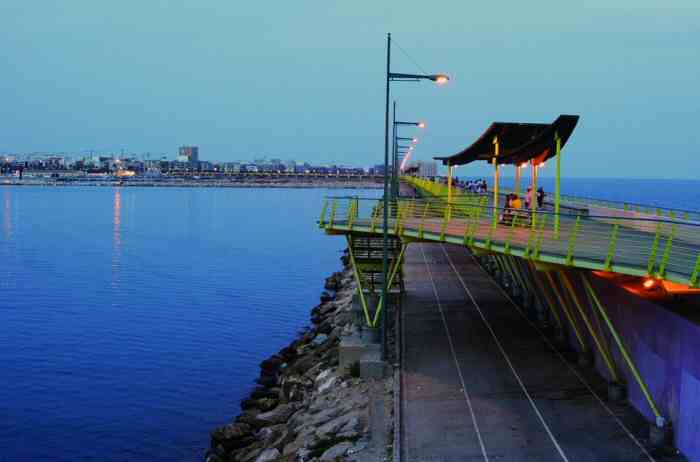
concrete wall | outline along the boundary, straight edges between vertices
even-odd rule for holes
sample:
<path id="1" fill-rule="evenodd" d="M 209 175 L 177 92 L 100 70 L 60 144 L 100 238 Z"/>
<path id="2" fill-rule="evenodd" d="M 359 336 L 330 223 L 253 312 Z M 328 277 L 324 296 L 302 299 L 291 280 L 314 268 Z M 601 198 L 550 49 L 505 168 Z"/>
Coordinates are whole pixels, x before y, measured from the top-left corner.
<path id="1" fill-rule="evenodd" d="M 700 327 L 696 320 L 675 313 L 663 306 L 640 298 L 605 280 L 594 278 L 594 286 L 615 325 L 624 338 L 628 348 L 663 414 L 672 421 L 676 447 L 692 461 L 700 461 Z M 630 402 L 652 422 L 654 417 L 640 389 L 625 364 L 617 348 L 613 346 L 612 349 L 616 362 L 626 377 Z M 596 366 L 600 373 L 607 377 L 608 373 L 601 358 L 596 357 Z M 697 312 L 700 313 L 700 303 L 696 301 L 693 305 L 697 305 Z M 608 344 L 613 345 L 611 338 L 607 334 Z"/>

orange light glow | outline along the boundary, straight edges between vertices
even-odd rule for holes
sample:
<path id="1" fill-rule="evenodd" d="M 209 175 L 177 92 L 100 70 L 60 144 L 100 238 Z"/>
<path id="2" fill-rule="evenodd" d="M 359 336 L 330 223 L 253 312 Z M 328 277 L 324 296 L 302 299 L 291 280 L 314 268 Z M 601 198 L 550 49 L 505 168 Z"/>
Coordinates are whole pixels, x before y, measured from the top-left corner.
<path id="1" fill-rule="evenodd" d="M 435 79 L 436 84 L 439 85 L 445 85 L 449 80 L 449 76 L 442 74 L 440 75 L 438 75 Z"/>
<path id="2" fill-rule="evenodd" d="M 656 284 L 656 281 L 652 279 L 646 279 L 643 284 L 644 288 L 648 290 L 652 289 Z"/>
<path id="3" fill-rule="evenodd" d="M 419 122 L 418 124 L 418 128 L 424 128 L 426 127 L 426 123 L 424 122 Z"/>

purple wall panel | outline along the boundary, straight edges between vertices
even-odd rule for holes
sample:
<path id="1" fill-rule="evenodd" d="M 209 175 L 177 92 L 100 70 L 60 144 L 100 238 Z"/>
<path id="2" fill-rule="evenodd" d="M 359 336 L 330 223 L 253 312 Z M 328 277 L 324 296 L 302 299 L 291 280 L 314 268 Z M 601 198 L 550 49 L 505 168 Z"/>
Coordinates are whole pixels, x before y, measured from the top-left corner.
<path id="1" fill-rule="evenodd" d="M 700 325 L 650 301 L 642 299 L 604 280 L 593 277 L 593 284 L 610 317 L 623 338 L 663 415 L 671 420 L 674 430 L 675 444 L 682 453 L 692 461 L 700 462 Z M 655 418 L 644 396 L 626 365 L 611 336 L 604 329 L 616 363 L 626 379 L 630 401 L 650 422 Z M 610 377 L 602 359 L 596 352 L 596 367 L 603 377 Z"/>
<path id="2" fill-rule="evenodd" d="M 680 415 L 678 419 L 678 424 L 676 428 L 677 435 L 677 439 L 683 443 L 683 447 L 678 448 L 691 460 L 697 461 L 700 454 L 700 381 L 695 375 L 685 372 L 682 375 L 681 386 L 681 401 L 683 405 L 680 410 Z"/>

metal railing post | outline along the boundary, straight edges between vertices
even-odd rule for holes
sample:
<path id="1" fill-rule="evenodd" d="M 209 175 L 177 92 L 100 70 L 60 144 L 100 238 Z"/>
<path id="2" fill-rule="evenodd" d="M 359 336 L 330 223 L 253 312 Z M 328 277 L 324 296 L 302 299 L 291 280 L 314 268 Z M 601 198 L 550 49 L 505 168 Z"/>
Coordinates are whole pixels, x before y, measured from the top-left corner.
<path id="1" fill-rule="evenodd" d="M 336 214 L 337 210 L 337 199 L 333 199 L 332 204 L 331 213 L 329 221 L 329 228 L 333 228 Z"/>
<path id="2" fill-rule="evenodd" d="M 616 222 L 613 227 L 613 230 L 610 239 L 607 256 L 604 264 L 606 271 L 612 271 L 612 266 L 613 260 L 616 252 L 617 240 L 620 226 L 618 222 Z"/>
<path id="3" fill-rule="evenodd" d="M 325 225 L 325 217 L 327 212 L 328 204 L 328 200 L 327 198 L 324 202 L 321 214 L 319 221 L 319 227 L 324 229 Z"/>
<path id="4" fill-rule="evenodd" d="M 581 216 L 577 214 L 577 218 L 569 239 L 567 254 L 566 259 L 566 263 L 569 267 L 573 265 L 575 247 L 577 236 L 581 226 Z"/>
<path id="5" fill-rule="evenodd" d="M 696 260 L 695 268 L 694 269 L 690 279 L 690 286 L 696 288 L 698 288 L 700 276 L 700 254 L 699 254 Z"/>
<path id="6" fill-rule="evenodd" d="M 665 249 L 664 250 L 661 264 L 659 268 L 658 275 L 661 279 L 666 277 L 666 269 L 668 264 L 670 260 L 670 256 L 673 242 L 677 231 L 677 224 L 673 223 L 671 226 L 671 230 L 669 234 L 666 239 Z M 675 214 L 671 213 L 671 218 L 675 220 Z"/>

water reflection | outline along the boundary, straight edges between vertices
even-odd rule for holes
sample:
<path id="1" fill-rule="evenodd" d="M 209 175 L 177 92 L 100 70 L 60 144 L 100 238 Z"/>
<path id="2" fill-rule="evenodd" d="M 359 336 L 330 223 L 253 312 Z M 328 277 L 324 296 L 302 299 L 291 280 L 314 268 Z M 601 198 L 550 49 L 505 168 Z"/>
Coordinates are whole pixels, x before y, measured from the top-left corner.
<path id="1" fill-rule="evenodd" d="M 6 187 L 4 191 L 3 224 L 3 234 L 5 239 L 9 241 L 12 236 L 12 204 L 11 189 Z"/>
<path id="2" fill-rule="evenodd" d="M 121 188 L 117 187 L 115 188 L 114 203 L 113 226 L 113 242 L 112 271 L 112 286 L 114 287 L 118 286 L 122 243 L 121 235 L 122 215 L 122 205 Z"/>

